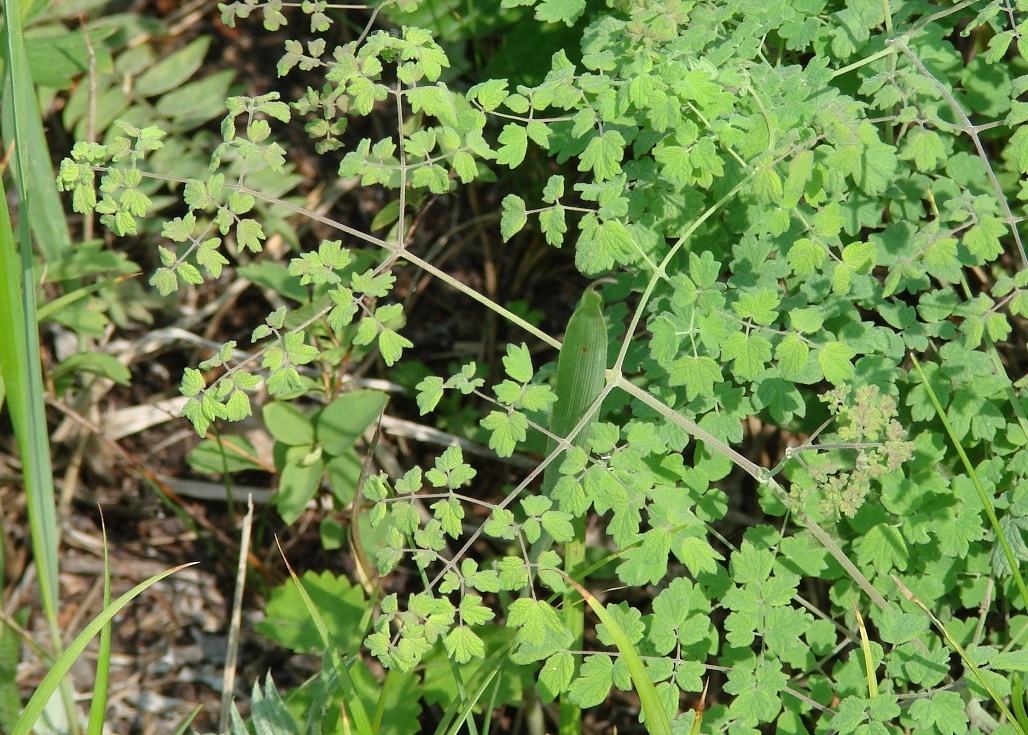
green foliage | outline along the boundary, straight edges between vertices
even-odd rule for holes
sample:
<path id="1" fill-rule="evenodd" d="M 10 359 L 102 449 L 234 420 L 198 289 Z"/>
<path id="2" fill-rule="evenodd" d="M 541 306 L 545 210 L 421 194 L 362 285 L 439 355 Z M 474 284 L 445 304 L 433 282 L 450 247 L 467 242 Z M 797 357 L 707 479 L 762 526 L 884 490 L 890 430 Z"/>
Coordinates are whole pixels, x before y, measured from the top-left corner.
<path id="1" fill-rule="evenodd" d="M 275 440 L 272 452 L 279 477 L 278 491 L 272 501 L 285 522 L 293 524 L 317 493 L 325 478 L 337 507 L 348 508 L 354 497 L 362 466 L 354 447 L 365 431 L 377 423 L 388 399 L 386 394 L 373 390 L 358 390 L 341 395 L 311 414 L 303 412 L 290 403 L 272 402 L 262 408 L 262 417 L 269 432 Z M 244 436 L 232 436 L 205 440 L 191 450 L 188 461 L 195 470 L 214 474 L 233 473 L 261 468 L 252 445 Z M 243 416 L 250 415 L 249 399 L 245 392 L 237 386 L 224 404 L 226 410 L 242 411 Z M 198 371 L 190 370 L 183 381 L 192 390 L 202 390 L 202 377 Z"/>
<path id="2" fill-rule="evenodd" d="M 361 589 L 353 586 L 345 577 L 338 577 L 328 572 L 319 575 L 309 572 L 301 577 L 301 581 L 311 599 L 321 612 L 333 644 L 343 651 L 351 654 L 356 652 L 362 637 L 360 624 L 368 603 Z M 284 586 L 274 589 L 265 610 L 265 619 L 257 625 L 257 630 L 281 645 L 298 652 L 306 653 L 321 649 L 321 641 L 317 631 L 306 610 L 292 580 L 288 580 Z"/>
<path id="3" fill-rule="evenodd" d="M 539 190 L 505 195 L 498 234 L 516 248 L 520 232 L 536 226 L 551 247 L 568 247 L 581 274 L 598 278 L 591 345 L 585 352 L 577 321 L 569 324 L 552 388 L 529 343 L 510 344 L 490 394 L 475 364 L 418 382 L 417 406 L 427 415 L 448 395 L 491 402 L 481 423 L 496 454 L 510 457 L 546 424 L 555 433 L 542 494 L 530 491 L 535 472 L 499 501 L 457 446 L 439 453 L 431 468 L 370 476 L 359 493 L 382 543 L 372 559 L 381 575 L 411 569 L 423 585 L 382 597 L 366 649 L 397 676 L 416 677 L 441 649 L 460 667 L 495 656 L 536 677 L 542 699 L 562 696 L 561 724 L 574 722 L 567 708 L 599 706 L 614 688 L 656 697 L 679 729 L 693 726 L 679 704 L 722 671 L 720 706 L 705 713 L 703 729 L 745 734 L 772 724 L 790 731 L 968 733 L 969 712 L 1000 705 L 1011 664 L 997 652 L 1022 646 L 1009 625 L 973 626 L 995 587 L 997 616 L 1027 604 L 1010 593 L 1008 558 L 998 554 L 978 484 L 986 488 L 1017 560 L 1025 559 L 1028 418 L 1016 383 L 1028 278 L 1022 237 L 1027 168 L 1025 23 L 999 2 L 937 7 L 916 3 L 611 2 L 609 11 L 586 17 L 586 2 L 515 0 L 543 24 L 585 24 L 578 53 L 557 52 L 538 85 L 479 78 L 466 87 L 448 75 L 454 63 L 428 31 L 406 24 L 397 34 L 372 30 L 333 50 L 322 37 L 332 19 L 318 3 L 304 3 L 314 38 L 288 42 L 278 71 L 317 78 L 300 100 L 231 97 L 209 173 L 181 182 L 186 213 L 165 223 L 162 263 L 150 283 L 166 295 L 216 277 L 243 252 L 260 253 L 268 236 L 254 207 L 285 203 L 223 167 L 230 164 L 285 173 L 285 151 L 270 137 L 275 126 L 299 116 L 319 152 L 341 151 L 339 175 L 379 189 L 387 203 L 376 224 L 393 228 L 383 239 L 322 217 L 319 222 L 382 251 L 375 257 L 331 239 L 293 258 L 285 273 L 262 272 L 295 307 L 280 307 L 253 331 L 254 352 L 238 355 L 234 342 L 184 376 L 185 415 L 202 435 L 216 422 L 250 414 L 250 396 L 261 383 L 274 398 L 263 413 L 281 447 L 279 511 L 291 522 L 318 488 L 329 457 L 344 457 L 370 422 L 337 430 L 324 418 L 351 414 L 309 376 L 310 367 L 337 368 L 345 351 L 376 352 L 388 368 L 405 359 L 404 309 L 392 295 L 398 258 L 426 270 L 554 347 L 558 341 L 406 249 L 410 207 L 549 155 L 555 172 Z M 141 164 L 164 145 L 159 130 L 127 123 L 113 142 L 77 145 L 59 178 L 79 211 L 97 211 L 116 234 L 134 232 L 149 209 Z M 629 600 L 603 606 L 595 635 L 582 638 L 575 586 L 600 573 L 586 558 L 609 561 Z M 948 669 L 949 638 L 922 625 L 917 599 L 976 657 L 965 701 L 952 692 L 965 674 Z M 608 355 L 570 420 L 561 420 L 564 361 L 574 373 L 595 354 Z M 348 143 L 347 120 L 386 106 L 403 125 L 394 135 Z M 867 645 L 881 679 L 869 690 L 862 652 L 851 645 L 856 605 L 881 636 Z M 227 24 L 258 10 L 271 31 L 288 22 L 281 2 L 223 4 Z M 761 513 L 737 545 L 719 534 L 730 507 Z M 937 356 L 925 377 L 940 405 L 910 368 L 909 353 Z M 764 468 L 747 456 L 759 436 L 782 461 Z M 974 465 L 958 463 L 943 427 L 943 416 Z M 302 395 L 329 406 L 311 414 L 283 401 Z M 759 497 L 747 503 L 749 488 L 732 463 L 754 479 Z M 508 652 L 491 637 L 502 628 L 510 632 Z"/>

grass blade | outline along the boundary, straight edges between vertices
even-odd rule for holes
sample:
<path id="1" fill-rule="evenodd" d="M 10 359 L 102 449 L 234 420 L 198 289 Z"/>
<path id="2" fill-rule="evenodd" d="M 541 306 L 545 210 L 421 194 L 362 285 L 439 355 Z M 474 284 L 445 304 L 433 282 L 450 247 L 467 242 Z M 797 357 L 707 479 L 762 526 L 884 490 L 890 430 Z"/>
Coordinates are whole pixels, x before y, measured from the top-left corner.
<path id="1" fill-rule="evenodd" d="M 280 552 L 292 579 L 316 627 L 343 686 L 348 701 L 341 702 L 347 729 L 351 717 L 360 735 L 371 735 L 375 732 L 364 706 L 356 692 L 356 689 L 345 665 L 342 661 L 337 650 L 333 644 L 325 623 L 317 608 L 286 558 L 280 547 Z"/>
<path id="2" fill-rule="evenodd" d="M 1020 572 L 1019 566 L 1009 542 L 999 523 L 991 499 L 982 484 L 974 467 L 959 440 L 939 400 L 916 358 L 911 354 L 912 362 L 940 419 L 947 434 L 954 446 L 978 494 L 987 516 L 1000 544 L 1024 604 L 1028 607 L 1028 589 Z"/>
<path id="3" fill-rule="evenodd" d="M 879 693 L 875 667 L 870 643 L 865 624 L 862 616 L 857 605 L 856 595 L 852 600 L 860 637 L 861 646 L 868 683 L 868 693 L 869 699 L 874 699 Z"/>
<path id="4" fill-rule="evenodd" d="M 101 627 L 99 648 L 93 692 L 87 728 L 88 735 L 103 735 L 107 706 L 111 651 L 112 628 L 111 623 L 107 622 Z M 103 539 L 104 563 L 103 608 L 108 608 L 111 603 L 111 587 L 110 564 L 106 531 L 106 527 L 101 514 L 101 526 Z"/>
<path id="5" fill-rule="evenodd" d="M 51 160 L 22 38 L 22 20 L 28 14 L 21 12 L 21 0 L 5 0 L 5 25 L 3 33 L 5 37 L 4 58 L 6 72 L 4 82 L 4 104 L 1 110 L 4 141 L 15 141 L 15 154 L 12 159 L 27 220 L 42 254 L 48 262 L 56 262 L 64 258 L 71 248 L 71 239 L 65 215 L 56 184 L 53 164 Z M 33 3 L 29 2 L 27 13 L 32 12 Z"/>
<path id="6" fill-rule="evenodd" d="M 0 732 L 9 732 L 13 727 L 21 708 L 21 704 L 16 677 L 21 648 L 16 630 L 0 620 Z"/>
<path id="7" fill-rule="evenodd" d="M 155 583 L 182 569 L 192 566 L 197 562 L 190 562 L 165 571 L 151 577 L 123 594 L 88 624 L 54 663 L 25 707 L 11 735 L 29 735 L 50 698 L 94 636 L 107 624 L 130 602 Z"/>
<path id="8" fill-rule="evenodd" d="M 0 365 L 3 369 L 10 413 L 23 463 L 34 556 L 38 567 L 41 595 L 56 650 L 60 648 L 60 632 L 57 625 L 57 605 L 58 535 L 49 445 L 43 402 L 44 389 L 42 384 L 35 305 L 35 286 L 33 278 L 33 257 L 29 231 L 30 211 L 26 205 L 20 218 L 19 240 L 16 244 L 6 207 L 0 207 L 0 313 L 6 314 L 13 328 L 0 330 Z M 25 119 L 35 113 L 25 98 L 26 88 L 31 98 L 31 79 L 26 64 L 20 24 L 20 3 L 16 0 L 4 2 L 5 31 L 4 36 L 5 86 L 10 96 L 3 107 L 13 109 L 16 137 L 15 158 L 28 159 Z M 27 165 L 18 170 L 20 200 L 26 204 L 34 193 L 25 176 Z M 7 200 L 0 181 L 0 197 Z"/>
<path id="9" fill-rule="evenodd" d="M 616 618 L 609 613 L 601 602 L 573 579 L 565 577 L 568 582 L 578 591 L 610 633 L 620 654 L 626 665 L 639 698 L 645 718 L 645 728 L 650 735 L 671 735 L 672 731 L 671 722 L 645 666 L 627 635 L 618 623 Z"/>
<path id="10" fill-rule="evenodd" d="M 1012 678 L 1011 685 L 1011 704 L 1018 723 L 1023 731 L 1028 731 L 1028 713 L 1025 708 L 1025 692 L 1021 673 L 1015 673 Z"/>
<path id="11" fill-rule="evenodd" d="M 455 735 L 473 713 L 474 708 L 494 679 L 501 675 L 513 647 L 513 638 L 486 658 L 467 682 L 467 696 L 453 701 L 444 713 L 435 731 L 435 735 Z"/>
<path id="12" fill-rule="evenodd" d="M 102 280 L 67 293 L 39 307 L 37 313 L 37 319 L 41 324 L 52 316 L 82 299 L 107 287 L 112 286 L 134 277 L 139 274 L 129 274 Z"/>

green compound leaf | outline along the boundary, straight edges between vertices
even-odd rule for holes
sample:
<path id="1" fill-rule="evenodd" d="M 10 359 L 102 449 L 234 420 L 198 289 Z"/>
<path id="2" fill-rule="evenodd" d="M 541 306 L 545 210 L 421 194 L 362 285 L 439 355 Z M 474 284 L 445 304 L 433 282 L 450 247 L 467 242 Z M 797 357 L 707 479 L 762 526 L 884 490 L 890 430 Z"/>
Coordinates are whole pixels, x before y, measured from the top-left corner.
<path id="1" fill-rule="evenodd" d="M 700 357 L 684 356 L 674 361 L 669 371 L 670 378 L 669 385 L 674 386 L 685 385 L 688 399 L 692 400 L 700 396 L 709 397 L 714 396 L 714 386 L 721 383 L 723 379 L 720 365 L 710 357 L 704 356 Z"/>
<path id="2" fill-rule="evenodd" d="M 763 289 L 755 293 L 745 293 L 741 295 L 738 301 L 733 305 L 733 309 L 739 317 L 750 320 L 756 324 L 764 326 L 772 324 L 778 316 L 777 308 L 781 300 L 779 294 L 770 289 Z"/>
<path id="3" fill-rule="evenodd" d="M 818 361 L 826 380 L 835 385 L 843 384 L 854 376 L 854 369 L 851 361 L 855 354 L 853 349 L 839 342 L 832 342 L 822 346 L 818 352 Z"/>
<path id="4" fill-rule="evenodd" d="M 736 695 L 728 710 L 744 727 L 754 727 L 761 723 L 772 722 L 781 710 L 782 704 L 780 694 L 788 679 L 779 661 L 772 659 L 759 662 L 751 659 L 736 665 L 728 674 L 725 690 Z"/>
<path id="5" fill-rule="evenodd" d="M 593 171 L 597 181 L 605 181 L 611 179 L 621 173 L 620 163 L 623 157 L 626 142 L 623 136 L 615 130 L 610 130 L 591 139 L 580 158 L 579 171 Z"/>
<path id="6" fill-rule="evenodd" d="M 611 269 L 617 263 L 626 264 L 631 262 L 634 245 L 631 233 L 622 222 L 615 220 L 601 222 L 591 214 L 583 218 L 581 234 L 576 246 L 575 264 L 583 274 L 592 276 Z"/>
<path id="7" fill-rule="evenodd" d="M 616 618 L 607 609 L 604 605 L 570 577 L 567 581 L 577 590 L 606 628 L 608 633 L 614 642 L 629 672 L 633 684 L 642 704 L 643 716 L 647 731 L 653 735 L 671 735 L 672 730 L 669 715 L 665 704 L 658 695 L 653 683 L 636 649 Z M 603 686 L 609 691 L 610 685 L 606 683 L 607 666 L 603 663 L 597 663 L 595 680 L 589 684 L 583 695 L 596 695 Z M 600 656 L 596 658 L 607 658 L 609 664 L 609 657 Z"/>
<path id="8" fill-rule="evenodd" d="M 459 664 L 464 664 L 474 658 L 485 658 L 485 645 L 481 638 L 468 627 L 462 625 L 454 628 L 444 638 L 444 645 L 450 658 Z"/>
<path id="9" fill-rule="evenodd" d="M 414 346 L 412 342 L 395 331 L 387 328 L 380 331 L 378 347 L 383 359 L 387 366 L 391 366 L 397 363 L 401 359 L 403 350 Z"/>
<path id="10" fill-rule="evenodd" d="M 990 262 L 1003 253 L 1003 247 L 999 239 L 1007 233 L 1007 228 L 1003 221 L 994 217 L 985 217 L 967 231 L 963 238 L 963 245 L 982 262 Z"/>
<path id="11" fill-rule="evenodd" d="M 490 482 L 466 492 L 475 471 L 449 449 L 432 468 L 364 482 L 360 529 L 381 573 L 418 568 L 433 586 L 408 602 L 386 596 L 367 645 L 384 665 L 430 677 L 449 671 L 443 732 L 456 732 L 474 714 L 487 730 L 495 707 L 522 701 L 536 671 L 539 700 L 552 700 L 562 735 L 581 733 L 579 704 L 609 709 L 612 687 L 631 688 L 631 650 L 641 661 L 640 703 L 665 708 L 677 731 L 886 733 L 896 727 L 960 735 L 970 730 L 941 631 L 971 641 L 980 600 L 995 596 L 993 634 L 972 651 L 992 689 L 1021 703 L 1008 673 L 1025 668 L 1022 651 L 998 651 L 1018 633 L 1008 584 L 988 584 L 1026 555 L 1028 444 L 1017 361 L 1028 304 L 1022 221 L 1028 165 L 1028 78 L 1019 69 L 1028 44 L 1001 3 L 958 3 L 924 14 L 899 3 L 787 3 L 755 10 L 744 3 L 588 2 L 581 0 L 505 0 L 502 10 L 403 0 L 382 7 L 393 33 L 373 30 L 338 48 L 317 29 L 287 44 L 279 69 L 304 72 L 301 100 L 231 97 L 210 171 L 188 170 L 203 138 L 185 141 L 181 109 L 220 105 L 225 84 L 189 87 L 151 105 L 176 124 L 170 137 L 129 124 L 77 147 L 58 175 L 77 212 L 94 213 L 118 233 L 163 233 L 153 285 L 163 295 L 233 271 L 229 250 L 257 250 L 274 235 L 297 245 L 279 204 L 296 213 L 286 152 L 273 137 L 295 109 L 318 151 L 335 155 L 351 133 L 402 119 L 403 130 L 387 129 L 338 153 L 340 175 L 386 191 L 366 233 L 319 215 L 319 229 L 338 227 L 352 253 L 331 239 L 283 267 L 270 260 L 239 272 L 292 303 L 249 327 L 258 344 L 251 367 L 236 349 L 221 350 L 183 378 L 184 414 L 200 432 L 249 412 L 248 390 L 299 397 L 317 386 L 316 410 L 290 434 L 277 430 L 282 514 L 295 518 L 326 473 L 332 486 L 354 483 L 353 443 L 380 411 L 345 405 L 337 378 L 377 347 L 389 369 L 379 377 L 417 386 L 420 411 L 441 410 L 435 428 L 511 453 L 542 457 L 542 439 L 527 430 L 554 414 L 549 431 L 566 438 L 603 394 L 604 414 L 548 464 L 537 496 L 518 456 L 501 480 L 526 487 L 500 493 Z M 410 362 L 402 309 L 386 303 L 400 271 L 423 266 L 467 294 L 467 282 L 405 241 L 437 221 L 432 194 L 464 203 L 463 184 L 496 177 L 504 194 L 499 232 L 507 243 L 538 214 L 526 246 L 573 244 L 579 275 L 603 276 L 608 303 L 589 305 L 595 389 L 559 424 L 576 334 L 567 330 L 554 393 L 529 354 L 558 339 L 547 298 L 496 310 L 529 330 L 485 369 L 469 363 L 440 378 Z M 727 565 L 707 537 L 729 508 L 722 481 L 736 465 L 757 478 L 757 517 Z M 888 651 L 872 645 L 881 697 L 869 697 L 865 663 L 839 647 L 838 621 L 851 618 L 856 587 L 872 596 L 870 616 Z M 483 79 L 482 65 L 450 66 L 442 48 L 503 36 L 485 71 L 511 70 L 521 84 Z M 707 662 L 729 671 L 719 702 L 701 717 L 677 710 L 682 691 L 701 692 Z M 80 252 L 67 263 L 47 263 L 47 292 L 101 275 L 99 260 Z M 593 590 L 630 585 L 596 628 L 564 573 Z M 1002 562 L 981 522 L 983 497 L 994 497 L 1013 545 L 1011 562 Z M 898 584 L 907 586 L 945 619 L 936 630 L 899 616 Z M 99 128 L 131 90 L 98 69 Z M 62 326 L 102 333 L 104 314 L 63 310 Z M 910 355 L 932 351 L 940 357 L 922 385 L 905 373 Z M 814 622 L 796 596 L 810 577 L 824 587 Z M 321 0 L 301 3 L 313 30 L 332 20 Z M 87 94 L 70 94 L 65 119 L 84 126 Z M 278 1 L 253 10 L 275 28 L 287 20 Z M 153 79 L 141 68 L 115 56 L 117 77 Z M 381 704 L 371 732 L 393 728 L 389 704 Z M 149 171 L 187 182 L 161 190 Z M 959 441 L 956 456 L 939 427 L 944 421 Z M 62 383 L 72 379 L 75 359 L 58 364 Z M 150 221 L 151 211 L 171 205 L 176 217 Z M 497 594 L 510 609 L 509 620 L 495 620 Z M 338 545 L 349 523 L 328 518 Z M 364 678 L 369 706 L 377 682 L 358 664 Z M 475 673 L 471 660 L 489 653 L 488 670 Z M 607 328 L 617 357 L 606 371 Z M 646 726 L 660 732 L 659 715 L 646 711 Z M 783 539 L 784 515 L 800 521 Z M 974 472 L 957 463 L 965 447 Z M 416 26 L 430 21 L 440 40 Z"/>
<path id="12" fill-rule="evenodd" d="M 501 217 L 501 234 L 504 241 L 506 242 L 524 227 L 527 222 L 527 213 L 524 200 L 515 195 L 512 194 L 505 196 L 502 202 L 503 210 Z"/>
<path id="13" fill-rule="evenodd" d="M 909 714 L 918 724 L 927 729 L 933 729 L 943 735 L 964 735 L 968 730 L 968 719 L 963 702 L 957 692 L 934 692 L 930 698 L 921 699 L 914 702 L 909 709 Z"/>
<path id="14" fill-rule="evenodd" d="M 568 26 L 572 26 L 581 16 L 586 8 L 586 0 L 502 0 L 501 7 L 511 7 L 517 5 L 535 5 L 536 9 L 535 16 L 537 20 L 549 23 L 562 22 Z"/>
<path id="15" fill-rule="evenodd" d="M 511 603 L 508 613 L 507 625 L 517 629 L 515 640 L 516 648 L 512 658 L 516 663 L 528 663 L 545 659 L 570 646 L 573 636 L 564 625 L 563 618 L 558 611 L 545 601 L 522 598 Z"/>
<path id="16" fill-rule="evenodd" d="M 561 651 L 548 658 L 541 668 L 538 682 L 540 698 L 545 703 L 552 702 L 559 694 L 568 690 L 574 676 L 575 669 L 573 656 L 566 651 Z"/>
<path id="17" fill-rule="evenodd" d="M 609 655 L 597 654 L 586 658 L 581 667 L 579 675 L 568 690 L 571 699 L 579 706 L 583 708 L 593 707 L 603 702 L 608 696 L 613 685 L 613 663 Z"/>
<path id="18" fill-rule="evenodd" d="M 775 351 L 775 357 L 783 377 L 787 380 L 798 380 L 808 362 L 809 348 L 806 343 L 796 335 L 789 335 L 778 344 Z"/>
<path id="19" fill-rule="evenodd" d="M 553 207 L 540 211 L 540 227 L 546 238 L 548 244 L 555 247 L 561 247 L 564 241 L 564 237 L 568 230 L 568 228 L 565 218 L 565 207 L 558 205 L 553 206 Z"/>
<path id="20" fill-rule="evenodd" d="M 733 373 L 742 380 L 752 381 L 766 366 L 770 362 L 772 355 L 771 343 L 766 339 L 756 334 L 745 335 L 741 332 L 736 332 L 725 341 L 722 347 L 722 358 L 733 362 Z"/>
<path id="21" fill-rule="evenodd" d="M 504 79 L 494 79 L 475 85 L 468 90 L 467 95 L 468 99 L 477 101 L 482 108 L 487 111 L 494 110 L 499 107 L 510 94 L 507 90 L 508 82 Z"/>
<path id="22" fill-rule="evenodd" d="M 809 334 L 818 332 L 822 327 L 824 320 L 819 310 L 812 308 L 805 308 L 803 309 L 796 309 L 789 312 L 789 316 L 790 322 L 793 328 L 800 332 Z"/>
<path id="23" fill-rule="evenodd" d="M 504 128 L 498 139 L 501 146 L 497 154 L 496 160 L 498 164 L 515 168 L 523 162 L 527 151 L 527 133 L 524 127 L 509 122 Z"/>
<path id="24" fill-rule="evenodd" d="M 458 446 L 447 448 L 436 460 L 434 467 L 425 473 L 425 478 L 435 487 L 444 487 L 451 490 L 457 489 L 469 483 L 478 474 L 471 466 L 464 462 L 462 449 Z"/>
<path id="25" fill-rule="evenodd" d="M 907 139 L 899 156 L 901 160 L 912 160 L 920 172 L 930 172 L 936 169 L 938 165 L 946 156 L 945 146 L 941 137 L 934 131 L 923 128 L 919 128 L 911 135 Z"/>
<path id="26" fill-rule="evenodd" d="M 519 345 L 508 344 L 506 355 L 502 360 L 506 374 L 513 380 L 522 383 L 526 383 L 530 381 L 534 375 L 534 371 L 530 354 L 527 345 L 522 343 Z"/>
<path id="27" fill-rule="evenodd" d="M 524 414 L 517 411 L 502 412 L 498 411 L 491 411 L 480 423 L 482 427 L 491 432 L 488 446 L 504 458 L 512 455 L 518 443 L 522 442 L 527 438 L 528 426 L 528 421 Z"/>

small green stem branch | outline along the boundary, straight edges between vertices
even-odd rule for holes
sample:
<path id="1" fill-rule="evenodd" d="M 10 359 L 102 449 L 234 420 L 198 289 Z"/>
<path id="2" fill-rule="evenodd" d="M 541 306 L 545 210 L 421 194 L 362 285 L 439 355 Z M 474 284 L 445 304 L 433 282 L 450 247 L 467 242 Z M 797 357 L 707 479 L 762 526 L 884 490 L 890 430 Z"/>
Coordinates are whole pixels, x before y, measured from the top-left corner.
<path id="1" fill-rule="evenodd" d="M 623 377 L 610 375 L 614 371 L 608 371 L 608 379 L 624 391 L 727 458 L 749 474 L 759 483 L 771 487 L 779 497 L 784 498 L 786 493 L 766 469 L 751 461 L 729 445 L 713 436 L 694 422 L 684 417 Z M 885 610 L 891 610 L 892 606 L 874 587 L 845 554 L 835 541 L 808 515 L 801 511 L 795 511 L 796 517 L 829 552 L 876 605 Z"/>
<path id="2" fill-rule="evenodd" d="M 511 323 L 519 327 L 546 344 L 559 350 L 562 343 L 496 302 L 481 294 L 423 259 L 403 248 L 402 244 L 396 244 L 368 234 L 334 219 L 276 197 L 273 197 L 244 185 L 240 186 L 226 184 L 224 188 L 253 196 L 256 199 L 327 226 L 344 234 L 384 249 L 413 264 L 460 292 L 507 319 Z M 171 183 L 186 184 L 191 179 L 146 172 L 146 177 Z M 108 171 L 108 167 L 100 166 L 93 169 L 100 173 Z"/>
<path id="3" fill-rule="evenodd" d="M 896 38 L 893 42 L 904 42 L 913 37 L 923 28 L 938 20 L 953 14 L 973 4 L 976 0 L 963 0 L 958 3 L 921 19 L 908 30 Z M 887 47 L 858 61 L 837 70 L 831 75 L 833 79 L 872 63 L 886 56 L 895 56 L 894 46 Z M 891 16 L 887 11 L 886 18 L 891 25 Z"/>
<path id="4" fill-rule="evenodd" d="M 607 383 L 599 396 L 594 402 L 592 406 L 570 432 L 566 438 L 554 437 L 559 445 L 519 483 L 501 502 L 495 506 L 499 509 L 504 509 L 517 498 L 534 480 L 545 472 L 546 468 L 568 449 L 572 447 L 572 441 L 587 426 L 591 423 L 605 398 L 617 385 Z M 448 561 L 432 580 L 428 589 L 434 588 L 448 571 L 456 569 L 458 563 L 471 548 L 484 531 L 484 525 L 480 525 L 471 535 L 456 554 Z"/>
<path id="5" fill-rule="evenodd" d="M 398 245 L 367 234 L 333 219 L 277 198 L 268 196 L 243 186 L 239 191 L 261 199 L 270 204 L 281 207 L 359 239 L 387 250 L 415 265 L 458 291 L 490 309 L 543 342 L 559 350 L 562 343 L 514 313 L 451 276 L 447 273 Z"/>
<path id="6" fill-rule="evenodd" d="M 1023 265 L 1028 267 L 1028 257 L 1017 226 L 1017 219 L 1013 214 L 1006 196 L 991 164 L 976 128 L 949 89 L 929 71 L 922 61 L 907 47 L 905 35 L 890 43 L 904 54 L 925 78 L 932 81 L 961 123 L 960 129 L 969 136 L 985 168 L 996 195 L 996 200 L 1004 212 L 1004 219 L 1010 227 Z"/>

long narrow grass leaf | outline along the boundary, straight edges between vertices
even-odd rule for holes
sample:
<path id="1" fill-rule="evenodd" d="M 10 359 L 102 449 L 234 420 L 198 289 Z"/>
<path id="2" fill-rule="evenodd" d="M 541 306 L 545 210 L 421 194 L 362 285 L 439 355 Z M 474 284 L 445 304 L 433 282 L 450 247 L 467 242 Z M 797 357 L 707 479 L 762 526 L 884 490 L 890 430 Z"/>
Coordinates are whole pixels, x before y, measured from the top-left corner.
<path id="1" fill-rule="evenodd" d="M 375 732 L 363 704 L 360 700 L 353 682 L 333 643 L 323 618 L 280 548 L 280 552 L 290 575 L 312 619 L 344 689 L 346 700 L 343 704 L 343 718 L 352 718 L 360 735 L 371 735 Z"/>
<path id="2" fill-rule="evenodd" d="M 196 706 L 176 730 L 174 735 L 184 735 L 189 730 L 190 726 L 197 716 L 203 709 L 203 705 L 201 704 Z"/>
<path id="3" fill-rule="evenodd" d="M 175 567 L 155 575 L 135 586 L 118 598 L 87 625 L 83 630 L 67 647 L 61 655 L 54 663 L 26 705 L 11 735 L 29 735 L 48 701 L 69 671 L 74 663 L 105 624 L 109 623 L 127 604 L 157 582 L 185 568 L 192 566 L 197 562 L 189 562 Z"/>
<path id="4" fill-rule="evenodd" d="M 1013 711 L 1022 730 L 1028 732 L 1028 713 L 1025 708 L 1025 693 L 1022 674 L 1018 672 L 1013 675 L 1012 680 L 1011 703 Z"/>
<path id="5" fill-rule="evenodd" d="M 645 666 L 630 639 L 613 615 L 608 612 L 603 604 L 583 587 L 569 577 L 564 577 L 578 591 L 607 629 L 629 671 L 630 676 L 640 701 L 645 720 L 645 725 L 649 735 L 671 735 L 672 729 L 671 722 Z"/>
<path id="6" fill-rule="evenodd" d="M 467 696 L 461 700 L 454 700 L 447 708 L 439 722 L 434 735 L 456 735 L 471 715 L 478 702 L 492 681 L 501 674 L 513 648 L 514 639 L 512 637 L 509 641 L 495 651 L 481 663 L 467 683 Z"/>
<path id="7" fill-rule="evenodd" d="M 1017 719 L 1008 708 L 1000 695 L 990 684 L 974 661 L 968 656 L 965 650 L 950 633 L 943 624 L 902 582 L 897 576 L 893 575 L 892 578 L 903 595 L 923 610 L 929 617 L 934 625 L 950 646 L 958 654 L 965 666 L 974 676 L 980 685 L 989 695 L 1000 711 L 1007 719 L 1019 735 L 1028 735 Z"/>
<path id="8" fill-rule="evenodd" d="M 60 648 L 60 633 L 57 625 L 58 573 L 58 534 L 48 436 L 45 419 L 35 304 L 36 299 L 33 278 L 33 257 L 28 223 L 30 218 L 26 204 L 33 192 L 26 179 L 24 165 L 19 171 L 19 193 L 23 207 L 19 223 L 19 243 L 17 248 L 6 207 L 0 207 L 0 310 L 12 328 L 0 330 L 0 364 L 3 368 L 9 408 L 23 465 L 33 550 L 38 570 L 42 602 L 56 650 Z M 28 140 L 22 125 L 35 112 L 24 95 L 31 97 L 31 78 L 28 71 L 21 32 L 20 2 L 8 0 L 3 5 L 5 22 L 4 49 L 6 87 L 11 97 L 4 103 L 15 111 L 15 159 L 29 157 Z M 0 200 L 8 200 L 0 183 Z"/>
<path id="9" fill-rule="evenodd" d="M 978 494 L 987 516 L 1000 544 L 1022 599 L 1023 604 L 1028 606 L 1028 589 L 1020 572 L 1019 563 L 1007 538 L 1001 527 L 993 506 L 992 501 L 981 482 L 975 469 L 959 440 L 939 400 L 916 358 L 911 354 L 912 362 L 941 421 L 946 432 L 954 446 Z"/>
<path id="10" fill-rule="evenodd" d="M 40 323 L 44 322 L 54 314 L 84 298 L 105 288 L 122 282 L 139 274 L 128 274 L 100 281 L 78 288 L 40 306 L 37 312 L 37 318 Z"/>
<path id="11" fill-rule="evenodd" d="M 88 735 L 102 735 L 106 718 L 112 638 L 112 627 L 109 621 L 101 627 L 99 649 L 92 698 L 87 729 Z M 101 521 L 104 555 L 103 607 L 106 609 L 111 603 L 111 586 L 110 563 L 105 523 L 101 515 Z"/>
<path id="12" fill-rule="evenodd" d="M 0 732 L 8 732 L 12 730 L 21 708 L 21 704 L 16 677 L 21 647 L 17 633 L 13 628 L 0 621 Z"/>
<path id="13" fill-rule="evenodd" d="M 12 159 L 26 220 L 34 235 L 41 252 L 48 262 L 58 262 L 69 252 L 71 245 L 70 232 L 57 188 L 53 163 L 51 159 L 22 36 L 23 14 L 20 0 L 5 0 L 5 51 L 4 56 L 6 73 L 3 85 L 5 103 L 0 110 L 4 141 L 15 141 L 15 155 Z M 29 2 L 27 10 L 31 13 L 33 3 Z"/>
<path id="14" fill-rule="evenodd" d="M 870 642 L 864 621 L 858 607 L 855 595 L 853 601 L 853 609 L 856 617 L 867 678 L 869 699 L 873 699 L 878 696 L 879 692 L 875 666 L 874 665 Z"/>

